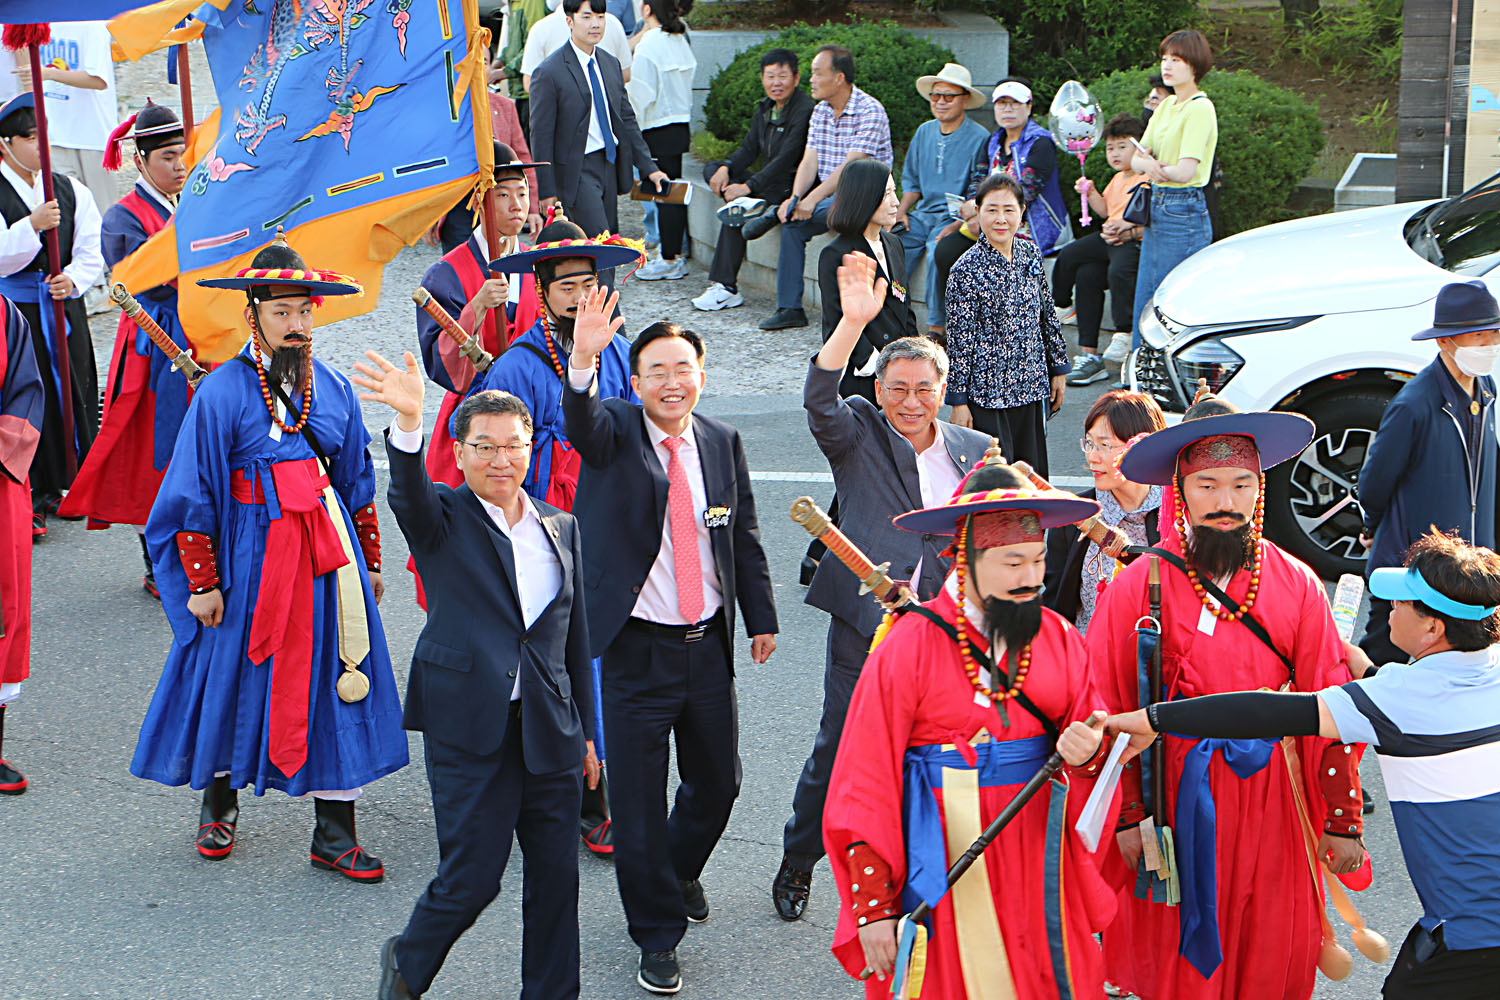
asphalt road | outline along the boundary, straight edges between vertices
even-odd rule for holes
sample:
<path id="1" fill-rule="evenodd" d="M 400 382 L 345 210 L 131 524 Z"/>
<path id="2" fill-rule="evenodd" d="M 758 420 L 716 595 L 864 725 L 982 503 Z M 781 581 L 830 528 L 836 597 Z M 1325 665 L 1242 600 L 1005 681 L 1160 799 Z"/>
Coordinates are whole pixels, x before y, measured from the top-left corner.
<path id="1" fill-rule="evenodd" d="M 342 998 L 374 995 L 380 943 L 400 928 L 436 865 L 436 843 L 418 736 L 410 738 L 414 765 L 369 787 L 359 806 L 360 839 L 388 865 L 384 884 L 359 886 L 308 865 L 312 805 L 278 796 L 243 796 L 236 851 L 224 863 L 206 863 L 193 851 L 199 796 L 133 778 L 127 771 L 137 732 L 171 640 L 158 604 L 141 591 L 138 543 L 128 528 L 86 533 L 82 524 L 55 523 L 49 537 L 35 547 L 33 677 L 9 713 L 5 750 L 33 782 L 26 796 L 0 799 L 0 997 L 22 1000 L 65 998 Z M 744 784 L 732 821 L 703 878 L 713 916 L 690 929 L 679 951 L 688 997 L 708 1000 L 861 995 L 828 953 L 838 902 L 825 864 L 819 865 L 807 918 L 789 926 L 775 916 L 768 894 L 796 776 L 811 745 L 820 709 L 825 616 L 804 606 L 795 573 L 807 538 L 785 515 L 792 500 L 806 493 L 826 503 L 832 486 L 800 412 L 800 381 L 816 339 L 811 329 L 768 336 L 752 329 L 769 302 L 710 317 L 692 315 L 684 300 L 704 287 L 701 266 L 685 282 L 626 285 L 628 330 L 663 316 L 693 322 L 708 332 L 710 384 L 701 410 L 737 424 L 745 439 L 763 537 L 773 566 L 781 625 L 778 651 L 767 665 L 752 666 L 743 636 L 737 646 Z M 446 1000 L 515 996 L 519 990 L 521 859 L 516 851 L 499 899 L 455 948 L 429 995 Z M 611 865 L 580 851 L 584 997 L 644 997 L 634 982 L 636 951 L 626 932 Z M 315 350 L 345 370 L 365 345 L 395 352 L 414 338 L 408 293 L 436 252 L 418 247 L 390 265 L 378 312 L 322 331 Z M 1368 825 L 1378 882 L 1359 899 L 1368 920 L 1397 946 L 1420 911 L 1403 869 L 1377 770 L 1370 764 L 1365 776 L 1381 807 Z M 392 569 L 382 612 L 400 683 L 422 622 L 408 573 Z M 1086 406 L 1108 383 L 1072 391 L 1052 427 L 1051 465 L 1058 477 L 1084 474 L 1076 443 Z M 1384 971 L 1356 955 L 1356 973 L 1342 985 L 1319 981 L 1319 998 L 1375 997 Z M 384 502 L 384 471 L 379 491 L 389 567 L 402 567 L 407 552 Z M 96 322 L 96 348 L 106 361 L 115 320 L 105 315 Z M 371 409 L 365 418 L 376 434 L 388 419 Z M 1220 835 L 1255 835 L 1226 822 Z"/>

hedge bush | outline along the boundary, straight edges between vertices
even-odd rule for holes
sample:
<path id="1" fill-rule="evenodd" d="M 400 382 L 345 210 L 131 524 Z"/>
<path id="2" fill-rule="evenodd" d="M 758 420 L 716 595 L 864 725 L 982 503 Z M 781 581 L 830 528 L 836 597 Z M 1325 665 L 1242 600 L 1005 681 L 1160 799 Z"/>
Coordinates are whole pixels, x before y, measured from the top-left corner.
<path id="1" fill-rule="evenodd" d="M 810 26 L 801 22 L 740 53 L 712 79 L 705 107 L 706 128 L 717 139 L 738 144 L 748 128 L 757 102 L 765 96 L 760 81 L 759 61 L 765 50 L 786 47 L 798 55 L 803 89 L 808 90 L 812 57 L 822 44 L 839 44 L 849 48 L 855 63 L 855 84 L 881 102 L 887 111 L 896 158 L 895 167 L 898 177 L 905 148 L 917 126 L 931 117 L 928 103 L 917 94 L 914 83 L 918 76 L 936 73 L 955 58 L 950 50 L 914 35 L 891 22 L 855 22 L 847 24 Z"/>
<path id="2" fill-rule="evenodd" d="M 1224 236 L 1282 220 L 1281 209 L 1302 179 L 1307 176 L 1324 143 L 1321 123 L 1313 106 L 1299 95 L 1244 71 L 1213 71 L 1204 80 L 1203 91 L 1214 102 L 1219 130 L 1217 152 L 1225 177 L 1219 212 Z M 1148 78 L 1156 67 L 1150 66 L 1117 72 L 1086 84 L 1103 111 L 1105 120 L 1123 112 L 1140 116 Z M 1087 158 L 1088 176 L 1101 190 L 1112 175 L 1101 142 Z M 1076 158 L 1060 157 L 1060 181 L 1077 217 L 1077 196 L 1071 188 L 1079 173 Z"/>

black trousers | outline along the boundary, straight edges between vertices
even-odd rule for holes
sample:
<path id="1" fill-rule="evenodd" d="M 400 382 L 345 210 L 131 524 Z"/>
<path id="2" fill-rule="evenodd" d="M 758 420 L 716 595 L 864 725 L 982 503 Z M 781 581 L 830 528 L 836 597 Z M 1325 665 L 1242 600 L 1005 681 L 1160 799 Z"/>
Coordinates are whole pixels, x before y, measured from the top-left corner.
<path id="1" fill-rule="evenodd" d="M 602 681 L 605 729 L 608 734 L 616 875 L 631 937 L 646 952 L 675 949 L 685 932 L 687 921 L 678 881 L 699 878 L 728 821 L 743 778 L 738 748 L 737 704 L 723 615 L 718 614 L 708 632 L 697 642 L 684 642 L 680 631 L 670 634 L 632 618 L 604 653 Z M 675 738 L 680 784 L 669 816 L 666 798 L 670 739 Z"/>
<path id="2" fill-rule="evenodd" d="M 1049 475 L 1046 442 L 1047 413 L 1049 404 L 1046 399 L 1020 406 L 998 409 L 990 409 L 970 403 L 969 408 L 972 416 L 974 429 L 997 439 L 1007 462 L 1025 461 L 1040 475 L 1045 478 Z"/>
<path id="3" fill-rule="evenodd" d="M 709 280 L 732 290 L 737 290 L 737 275 L 746 255 L 747 243 L 741 228 L 721 225 L 709 269 Z M 713 174 L 722 166 L 728 166 L 723 160 L 704 165 L 703 174 L 705 182 L 711 181 Z M 780 201 L 773 200 L 768 192 L 765 198 L 770 204 L 767 212 L 773 212 Z M 744 182 L 744 177 L 738 177 L 733 182 Z"/>
<path id="4" fill-rule="evenodd" d="M 1392 607 L 1392 602 L 1372 596 L 1364 634 L 1358 644 L 1374 663 L 1382 666 L 1388 663 L 1407 663 L 1411 657 L 1399 648 L 1391 641 L 1389 618 Z"/>
<path id="5" fill-rule="evenodd" d="M 791 816 L 785 825 L 783 837 L 784 852 L 794 866 L 809 871 L 825 853 L 822 836 L 822 820 L 829 780 L 852 694 L 866 658 L 871 639 L 836 616 L 831 618 L 827 638 L 822 714 L 812 751 L 803 768 L 794 793 Z"/>
<path id="6" fill-rule="evenodd" d="M 53 345 L 42 326 L 41 309 L 53 310 L 49 300 L 42 303 L 15 303 L 29 326 L 44 393 L 44 408 L 41 435 L 29 471 L 30 486 L 38 511 L 43 505 L 40 500 L 50 495 L 57 495 L 71 486 L 72 478 L 66 472 L 64 426 L 55 368 L 51 367 Z M 83 298 L 65 300 L 66 321 L 73 332 L 67 337 L 74 424 L 74 440 L 78 465 L 82 464 L 97 434 L 99 422 L 99 388 L 94 349 Z"/>
<path id="7" fill-rule="evenodd" d="M 1384 1000 L 1492 1000 L 1500 991 L 1500 947 L 1450 951 L 1443 942 L 1442 926 L 1430 935 L 1419 924 L 1412 928 L 1395 959 L 1382 991 Z"/>
<path id="8" fill-rule="evenodd" d="M 1132 240 L 1118 245 L 1110 244 L 1097 232 L 1068 243 L 1057 254 L 1052 284 L 1055 305 L 1066 307 L 1074 300 L 1074 290 L 1076 285 L 1077 322 L 1080 346 L 1092 348 L 1098 345 L 1106 286 L 1111 294 L 1111 311 L 1115 331 L 1131 332 L 1133 324 L 1134 289 L 1140 254 L 1140 242 Z"/>
<path id="9" fill-rule="evenodd" d="M 579 996 L 578 861 L 577 831 L 582 779 L 581 768 L 545 775 L 530 774 L 523 759 L 519 712 L 513 706 L 504 742 L 494 755 L 473 755 L 427 736 L 424 741 L 427 774 L 432 795 L 440 855 L 438 873 L 420 897 L 396 946 L 397 965 L 408 986 L 416 993 L 426 993 L 451 948 L 499 892 L 514 834 L 524 856 L 522 911 L 522 998 L 570 1000 Z"/>
<path id="10" fill-rule="evenodd" d="M 615 163 L 608 162 L 604 152 L 600 150 L 582 157 L 579 183 L 576 195 L 570 202 L 564 202 L 563 207 L 569 219 L 582 228 L 588 237 L 592 238 L 602 233 L 618 233 L 618 205 L 619 189 Z M 612 288 L 614 272 L 612 268 L 599 271 L 599 283 Z"/>
<path id="11" fill-rule="evenodd" d="M 690 142 L 690 127 L 685 124 L 673 124 L 645 130 L 642 134 L 659 168 L 674 180 L 682 177 L 682 157 Z M 672 259 L 682 255 L 688 223 L 688 210 L 686 205 L 657 204 L 661 257 Z"/>
<path id="12" fill-rule="evenodd" d="M 975 241 L 964 235 L 959 231 L 955 231 L 937 242 L 934 253 L 933 264 L 937 269 L 937 295 L 945 301 L 947 282 L 952 267 L 963 253 L 975 245 Z"/>

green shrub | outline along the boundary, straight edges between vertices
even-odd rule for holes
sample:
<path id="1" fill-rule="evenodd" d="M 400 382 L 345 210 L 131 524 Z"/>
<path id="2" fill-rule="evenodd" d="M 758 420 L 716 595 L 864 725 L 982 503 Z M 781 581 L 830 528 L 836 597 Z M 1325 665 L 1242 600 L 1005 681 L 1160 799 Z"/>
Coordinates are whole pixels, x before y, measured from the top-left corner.
<path id="1" fill-rule="evenodd" d="M 738 144 L 748 128 L 757 102 L 765 96 L 760 81 L 759 61 L 765 50 L 787 47 L 798 55 L 804 90 L 808 87 L 811 59 L 822 44 L 842 44 L 850 50 L 855 64 L 855 84 L 881 102 L 887 111 L 895 154 L 895 170 L 898 177 L 905 148 L 918 125 L 930 118 L 929 104 L 917 94 L 913 83 L 918 76 L 935 73 L 955 58 L 949 49 L 913 35 L 891 22 L 857 22 L 813 26 L 798 24 L 740 53 L 712 79 L 705 107 L 706 128 L 716 138 Z"/>
<path id="2" fill-rule="evenodd" d="M 1403 0 L 1358 0 L 1350 6 L 1323 6 L 1308 27 L 1291 35 L 1290 46 L 1297 53 L 1317 63 L 1329 77 L 1336 79 L 1362 78 L 1395 81 L 1400 73 L 1403 31 Z"/>
<path id="3" fill-rule="evenodd" d="M 1205 78 L 1203 90 L 1214 103 L 1219 129 L 1217 152 L 1225 180 L 1219 207 L 1221 228 L 1225 235 L 1280 221 L 1280 210 L 1310 170 L 1324 143 L 1321 123 L 1313 106 L 1299 95 L 1264 80 L 1247 71 L 1214 71 Z M 1152 65 L 1137 69 L 1121 71 L 1087 84 L 1107 120 L 1120 112 L 1140 115 Z M 1101 191 L 1112 175 L 1101 142 L 1087 158 L 1088 176 Z M 1078 196 L 1071 189 L 1078 176 L 1077 159 L 1060 155 L 1060 182 L 1076 217 Z"/>

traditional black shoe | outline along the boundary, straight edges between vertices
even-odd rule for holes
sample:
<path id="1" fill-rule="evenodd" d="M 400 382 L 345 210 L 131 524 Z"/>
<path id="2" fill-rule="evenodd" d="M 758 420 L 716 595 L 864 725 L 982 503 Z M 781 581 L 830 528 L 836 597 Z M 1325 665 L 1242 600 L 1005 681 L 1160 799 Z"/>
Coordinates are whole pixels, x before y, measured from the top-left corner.
<path id="1" fill-rule="evenodd" d="M 608 818 L 591 829 L 582 831 L 582 839 L 586 848 L 592 853 L 604 857 L 612 857 L 614 850 L 612 824 Z"/>
<path id="2" fill-rule="evenodd" d="M 609 815 L 606 771 L 601 768 L 598 785 L 594 790 L 584 786 L 580 814 L 580 834 L 587 849 L 594 854 L 607 857 L 614 853 L 612 826 Z"/>
<path id="3" fill-rule="evenodd" d="M 755 240 L 769 233 L 780 221 L 776 210 L 767 210 L 762 214 L 744 223 L 741 231 L 745 240 Z"/>
<path id="4" fill-rule="evenodd" d="M 73 522 L 84 520 L 84 515 L 61 516 L 58 511 L 65 496 L 60 492 L 55 492 L 47 495 L 45 511 L 46 515 L 57 517 L 62 520 Z"/>
<path id="5" fill-rule="evenodd" d="M 805 556 L 800 565 L 799 572 L 799 583 L 803 586 L 810 586 L 819 565 L 819 560 L 815 559 L 810 556 Z"/>
<path id="6" fill-rule="evenodd" d="M 32 522 L 32 533 L 33 541 L 46 536 L 48 532 L 45 515 L 40 512 L 34 512 Z"/>
<path id="7" fill-rule="evenodd" d="M 9 795 L 20 795 L 26 791 L 28 783 L 24 776 L 7 761 L 0 757 L 0 794 Z M 3 729 L 6 706 L 0 703 L 0 749 L 3 749 Z"/>
<path id="8" fill-rule="evenodd" d="M 196 846 L 198 853 L 208 860 L 222 860 L 232 852 L 238 813 L 237 790 L 230 787 L 230 778 L 226 775 L 218 777 L 204 790 Z"/>
<path id="9" fill-rule="evenodd" d="M 676 956 L 675 949 L 661 952 L 649 952 L 642 949 L 637 984 L 656 995 L 675 995 L 682 987 L 680 969 Z"/>
<path id="10" fill-rule="evenodd" d="M 1368 791 L 1362 788 L 1362 815 L 1370 815 L 1374 813 L 1375 809 L 1375 804 Z"/>
<path id="11" fill-rule="evenodd" d="M 151 596 L 160 600 L 160 596 L 154 576 L 154 568 L 149 553 L 144 536 L 139 536 L 144 564 L 144 573 L 142 581 L 143 589 Z"/>
<path id="12" fill-rule="evenodd" d="M 805 327 L 809 324 L 805 311 L 799 307 L 794 309 L 779 309 L 759 325 L 760 330 L 772 331 Z"/>
<path id="13" fill-rule="evenodd" d="M 392 936 L 385 941 L 381 953 L 381 974 L 377 1000 L 419 1000 L 421 995 L 414 992 L 408 987 L 400 973 L 396 963 L 395 947 L 398 937 Z"/>
<path id="14" fill-rule="evenodd" d="M 315 798 L 316 826 L 310 854 L 312 866 L 330 869 L 356 881 L 374 884 L 382 880 L 385 872 L 381 860 L 367 853 L 359 846 L 356 838 L 353 802 Z"/>
<path id="15" fill-rule="evenodd" d="M 701 883 L 697 878 L 689 880 L 678 880 L 682 896 L 687 919 L 694 923 L 703 923 L 709 918 L 709 906 L 702 888 Z"/>
<path id="16" fill-rule="evenodd" d="M 784 921 L 795 921 L 803 916 L 809 897 L 812 872 L 795 867 L 785 855 L 772 887 L 773 901 L 778 914 Z"/>

